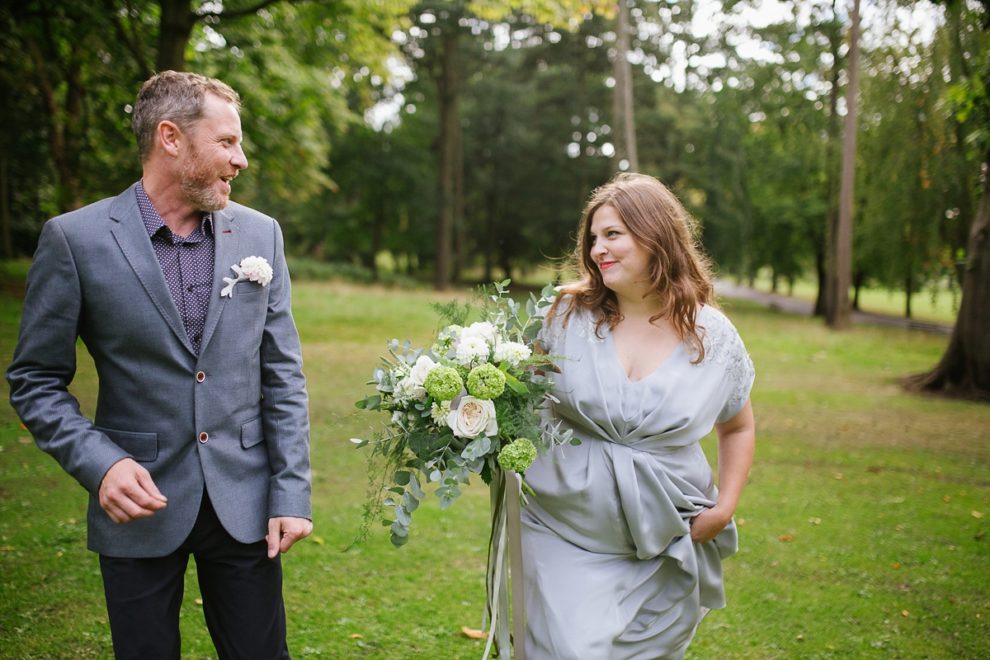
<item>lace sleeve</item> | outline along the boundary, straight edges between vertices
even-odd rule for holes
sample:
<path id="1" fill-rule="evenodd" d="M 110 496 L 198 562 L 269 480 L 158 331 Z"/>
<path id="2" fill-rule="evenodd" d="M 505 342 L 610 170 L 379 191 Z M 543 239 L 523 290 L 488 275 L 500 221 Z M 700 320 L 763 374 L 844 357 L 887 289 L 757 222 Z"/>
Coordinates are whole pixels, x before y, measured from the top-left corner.
<path id="1" fill-rule="evenodd" d="M 729 389 L 727 399 L 717 419 L 718 423 L 726 422 L 740 412 L 748 399 L 755 379 L 755 369 L 751 359 L 747 352 L 739 335 L 734 334 L 735 344 L 727 364 L 725 377 L 729 384 Z"/>
<path id="2" fill-rule="evenodd" d="M 755 369 L 742 340 L 733 324 L 723 314 L 711 309 L 704 322 L 705 332 L 704 340 L 706 352 L 706 360 L 725 365 L 724 377 L 726 384 L 726 399 L 717 418 L 717 423 L 726 422 L 740 412 L 749 397 L 755 378 Z"/>

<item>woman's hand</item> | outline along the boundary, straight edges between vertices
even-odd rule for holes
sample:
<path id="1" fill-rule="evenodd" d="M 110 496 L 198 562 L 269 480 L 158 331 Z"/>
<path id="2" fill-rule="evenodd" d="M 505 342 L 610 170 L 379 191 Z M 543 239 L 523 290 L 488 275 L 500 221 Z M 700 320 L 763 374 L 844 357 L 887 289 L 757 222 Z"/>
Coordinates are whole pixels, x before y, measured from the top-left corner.
<path id="1" fill-rule="evenodd" d="M 715 507 L 706 509 L 691 519 L 690 525 L 692 542 L 701 543 L 713 540 L 728 524 L 731 519 L 731 513 L 727 514 L 716 505 Z"/>

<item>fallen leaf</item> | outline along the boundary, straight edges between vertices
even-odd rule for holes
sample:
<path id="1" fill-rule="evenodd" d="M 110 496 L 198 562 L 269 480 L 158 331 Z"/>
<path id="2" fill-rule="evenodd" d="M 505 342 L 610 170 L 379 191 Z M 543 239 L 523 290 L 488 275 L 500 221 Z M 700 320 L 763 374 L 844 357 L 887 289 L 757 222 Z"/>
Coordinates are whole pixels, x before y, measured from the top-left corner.
<path id="1" fill-rule="evenodd" d="M 17 440 L 21 444 L 30 444 L 32 441 L 31 437 L 25 436 L 19 436 Z"/>
<path id="2" fill-rule="evenodd" d="M 985 536 L 985 532 L 983 529 L 974 535 L 974 539 L 978 541 L 982 540 Z"/>
<path id="3" fill-rule="evenodd" d="M 746 524 L 746 519 L 744 518 L 737 518 L 736 521 L 737 526 L 741 526 Z"/>
<path id="4" fill-rule="evenodd" d="M 483 639 L 487 638 L 487 633 L 484 631 L 474 629 L 464 626 L 461 630 L 462 635 L 471 639 Z"/>
<path id="5" fill-rule="evenodd" d="M 782 542 L 790 542 L 794 540 L 794 536 L 789 534 L 783 534 L 779 536 L 778 535 L 778 540 Z"/>
<path id="6" fill-rule="evenodd" d="M 947 495 L 944 495 L 942 499 L 943 502 L 947 503 L 951 501 L 951 496 Z"/>
<path id="7" fill-rule="evenodd" d="M 910 615 L 909 611 L 905 609 L 901 611 L 901 616 L 905 618 L 908 618 Z"/>
<path id="8" fill-rule="evenodd" d="M 350 639 L 356 640 L 359 639 L 363 639 L 363 635 L 355 633 L 350 635 Z"/>
<path id="9" fill-rule="evenodd" d="M 325 540 L 321 537 L 317 535 L 314 535 L 310 537 L 313 542 L 321 546 L 325 544 Z"/>
<path id="10" fill-rule="evenodd" d="M 900 562 L 893 562 L 890 567 L 894 570 L 898 570 L 902 567 L 901 566 Z"/>
<path id="11" fill-rule="evenodd" d="M 834 479 L 839 480 L 843 480 L 844 478 L 844 474 L 840 472 L 836 473 L 835 472 Z"/>
<path id="12" fill-rule="evenodd" d="M 203 602 L 202 598 L 198 597 L 194 599 L 194 603 L 199 606 L 203 606 Z"/>
<path id="13" fill-rule="evenodd" d="M 798 634 L 796 638 L 798 642 L 803 642 L 805 638 L 803 634 Z"/>
<path id="14" fill-rule="evenodd" d="M 821 518 L 817 517 L 812 517 L 810 518 L 809 518 L 808 522 L 813 525 L 820 525 L 822 521 L 821 522 Z"/>
<path id="15" fill-rule="evenodd" d="M 979 519 L 983 518 L 985 514 L 983 512 L 974 510 L 970 512 L 970 515 L 975 518 Z"/>
<path id="16" fill-rule="evenodd" d="M 868 466 L 867 471 L 873 474 L 876 474 L 881 472 L 882 471 L 882 467 L 878 466 Z"/>

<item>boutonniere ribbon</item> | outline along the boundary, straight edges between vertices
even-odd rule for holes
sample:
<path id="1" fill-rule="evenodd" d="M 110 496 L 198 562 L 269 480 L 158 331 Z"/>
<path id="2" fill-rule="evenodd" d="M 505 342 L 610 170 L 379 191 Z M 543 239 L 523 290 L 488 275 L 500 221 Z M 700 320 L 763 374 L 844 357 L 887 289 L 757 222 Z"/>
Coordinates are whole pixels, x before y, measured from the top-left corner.
<path id="1" fill-rule="evenodd" d="M 250 281 L 258 283 L 263 287 L 268 285 L 271 281 L 273 276 L 273 270 L 265 258 L 256 256 L 247 256 L 239 264 L 235 264 L 230 267 L 237 276 L 236 278 L 226 277 L 221 278 L 226 284 L 220 292 L 220 297 L 232 297 L 235 283 L 242 281 Z"/>

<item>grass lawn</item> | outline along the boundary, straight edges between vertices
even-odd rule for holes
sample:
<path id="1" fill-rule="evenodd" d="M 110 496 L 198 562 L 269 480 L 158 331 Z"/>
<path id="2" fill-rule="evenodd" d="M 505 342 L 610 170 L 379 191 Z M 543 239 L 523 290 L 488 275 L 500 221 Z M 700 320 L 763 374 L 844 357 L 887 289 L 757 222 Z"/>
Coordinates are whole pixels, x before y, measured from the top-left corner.
<path id="1" fill-rule="evenodd" d="M 835 335 L 815 321 L 785 316 L 738 302 L 724 305 L 739 328 L 758 367 L 753 399 L 759 425 L 757 459 L 739 511 L 741 552 L 725 564 L 729 608 L 712 613 L 701 626 L 689 658 L 990 658 L 990 539 L 986 538 L 990 505 L 990 406 L 909 396 L 897 388 L 897 377 L 935 364 L 947 338 L 895 329 L 863 327 Z M 426 343 L 437 322 L 427 303 L 449 295 L 303 282 L 294 291 L 312 401 L 315 535 L 284 557 L 290 646 L 295 657 L 362 658 L 478 658 L 483 646 L 458 634 L 461 626 L 481 627 L 488 504 L 486 489 L 476 485 L 443 514 L 432 500 L 418 510 L 410 544 L 393 550 L 383 528 L 362 546 L 342 553 L 358 529 L 367 486 L 364 453 L 353 448 L 348 438 L 367 435 L 376 418 L 353 407 L 389 337 Z M 85 550 L 85 494 L 50 458 L 37 450 L 6 404 L 0 404 L 0 658 L 80 658 L 112 655 L 96 556 Z M 191 569 L 182 616 L 184 658 L 213 657 Z M 16 299 L 0 296 L 0 353 L 4 367 L 12 352 L 19 309 Z M 95 373 L 83 349 L 74 389 L 87 412 L 95 403 Z M 714 458 L 714 441 L 704 444 Z"/>

